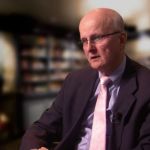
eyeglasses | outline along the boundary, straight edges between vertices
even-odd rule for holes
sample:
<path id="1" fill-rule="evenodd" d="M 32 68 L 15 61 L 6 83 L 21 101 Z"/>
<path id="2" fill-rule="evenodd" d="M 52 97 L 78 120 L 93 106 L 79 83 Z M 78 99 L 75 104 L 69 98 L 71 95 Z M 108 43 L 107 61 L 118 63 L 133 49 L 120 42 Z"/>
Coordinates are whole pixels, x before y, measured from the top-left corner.
<path id="1" fill-rule="evenodd" d="M 122 32 L 119 31 L 111 33 L 100 35 L 93 35 L 89 40 L 86 38 L 81 39 L 80 44 L 82 44 L 82 46 L 86 46 L 88 43 L 88 41 L 91 43 L 95 44 L 103 40 L 103 39 L 113 35 L 121 33 Z"/>

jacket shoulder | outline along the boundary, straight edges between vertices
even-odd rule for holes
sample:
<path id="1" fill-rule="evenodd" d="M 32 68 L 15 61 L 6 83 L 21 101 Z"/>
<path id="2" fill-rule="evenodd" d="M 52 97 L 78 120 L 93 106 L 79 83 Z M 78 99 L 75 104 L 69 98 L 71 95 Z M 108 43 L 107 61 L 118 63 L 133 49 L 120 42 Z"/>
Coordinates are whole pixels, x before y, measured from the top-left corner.
<path id="1" fill-rule="evenodd" d="M 87 82 L 93 81 L 97 79 L 98 75 L 98 71 L 95 70 L 89 67 L 87 67 L 82 69 L 74 71 L 73 71 L 69 73 L 64 81 L 64 84 L 76 85 L 77 86 L 81 84 L 85 84 Z"/>
<path id="2" fill-rule="evenodd" d="M 81 80 L 82 78 L 85 79 L 86 79 L 96 75 L 98 72 L 95 70 L 89 67 L 84 68 L 79 70 L 73 71 L 72 72 L 68 74 L 68 77 L 76 79 L 74 78 L 79 79 Z"/>

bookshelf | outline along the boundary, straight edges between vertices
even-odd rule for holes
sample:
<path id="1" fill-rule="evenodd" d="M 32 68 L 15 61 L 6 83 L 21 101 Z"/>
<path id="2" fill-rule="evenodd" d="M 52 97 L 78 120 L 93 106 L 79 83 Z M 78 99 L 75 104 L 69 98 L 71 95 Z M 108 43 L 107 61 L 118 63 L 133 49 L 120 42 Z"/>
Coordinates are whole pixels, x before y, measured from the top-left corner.
<path id="1" fill-rule="evenodd" d="M 85 65 L 86 65 L 86 61 L 84 55 L 82 51 L 78 46 L 76 42 L 71 40 L 70 41 L 64 38 L 60 37 L 56 37 L 55 34 L 49 34 L 45 35 L 39 34 L 38 35 L 33 33 L 34 34 L 28 34 L 20 35 L 19 38 L 19 45 L 18 56 L 19 60 L 20 80 L 20 91 L 23 96 L 30 99 L 31 98 L 40 98 L 44 97 L 55 96 L 58 92 L 59 91 L 63 81 L 69 72 L 73 70 L 81 68 Z"/>

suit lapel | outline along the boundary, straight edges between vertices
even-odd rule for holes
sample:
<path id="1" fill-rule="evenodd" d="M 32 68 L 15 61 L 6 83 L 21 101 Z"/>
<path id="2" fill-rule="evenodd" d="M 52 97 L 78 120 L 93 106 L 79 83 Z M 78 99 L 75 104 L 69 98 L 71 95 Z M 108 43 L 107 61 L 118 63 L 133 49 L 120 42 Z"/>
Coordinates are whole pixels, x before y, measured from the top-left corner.
<path id="1" fill-rule="evenodd" d="M 134 61 L 133 63 L 128 57 L 127 60 L 127 61 L 125 70 L 123 75 L 122 78 L 120 85 L 120 89 L 117 100 L 116 99 L 116 103 L 113 110 L 114 113 L 121 112 L 122 112 L 122 115 L 125 115 L 127 113 L 135 99 L 135 98 L 134 94 L 137 89 L 136 76 L 137 76 L 136 71 L 137 73 L 136 69 L 137 67 L 135 63 L 134 65 Z"/>
<path id="2" fill-rule="evenodd" d="M 113 110 L 114 114 L 118 114 L 118 112 L 121 116 L 122 114 L 122 118 L 126 116 L 126 115 L 130 109 L 135 100 L 135 98 L 134 93 L 136 89 L 136 82 L 135 78 L 133 78 L 127 81 L 123 80 L 125 81 L 122 81 L 118 97 L 116 101 L 116 103 Z"/>
<path id="3" fill-rule="evenodd" d="M 88 102 L 93 94 L 95 94 L 92 92 L 96 92 L 95 91 L 94 87 L 95 88 L 96 81 L 98 77 L 98 75 L 97 71 L 95 71 L 87 75 L 82 83 L 79 87 L 78 92 L 76 98 L 76 104 L 73 106 L 75 106 L 74 109 L 74 123 L 75 125 L 77 121 L 78 122 L 81 117 L 82 119 L 82 117 L 84 114 L 87 107 Z"/>
<path id="4" fill-rule="evenodd" d="M 136 76 L 136 68 L 137 67 L 133 66 L 133 62 L 127 58 L 127 63 L 126 68 L 121 81 L 119 94 L 114 107 L 113 110 L 113 122 L 112 120 L 113 127 L 112 131 L 115 135 L 117 137 L 115 137 L 117 141 L 117 147 L 114 148 L 118 148 L 120 146 L 121 142 L 121 137 L 124 125 L 127 121 L 127 116 L 130 111 L 132 108 L 136 100 L 135 93 L 137 89 Z"/>

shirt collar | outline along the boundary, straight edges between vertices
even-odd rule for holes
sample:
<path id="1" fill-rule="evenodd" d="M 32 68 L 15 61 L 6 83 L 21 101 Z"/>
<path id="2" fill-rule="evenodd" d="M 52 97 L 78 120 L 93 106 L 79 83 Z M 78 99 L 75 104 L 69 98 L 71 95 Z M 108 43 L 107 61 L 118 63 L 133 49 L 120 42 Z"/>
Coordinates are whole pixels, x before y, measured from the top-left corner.
<path id="1" fill-rule="evenodd" d="M 126 55 L 123 59 L 122 63 L 117 67 L 118 68 L 114 70 L 110 76 L 108 76 L 114 84 L 118 81 L 119 81 L 125 69 L 126 63 Z M 99 78 L 101 78 L 101 73 L 99 70 Z"/>

